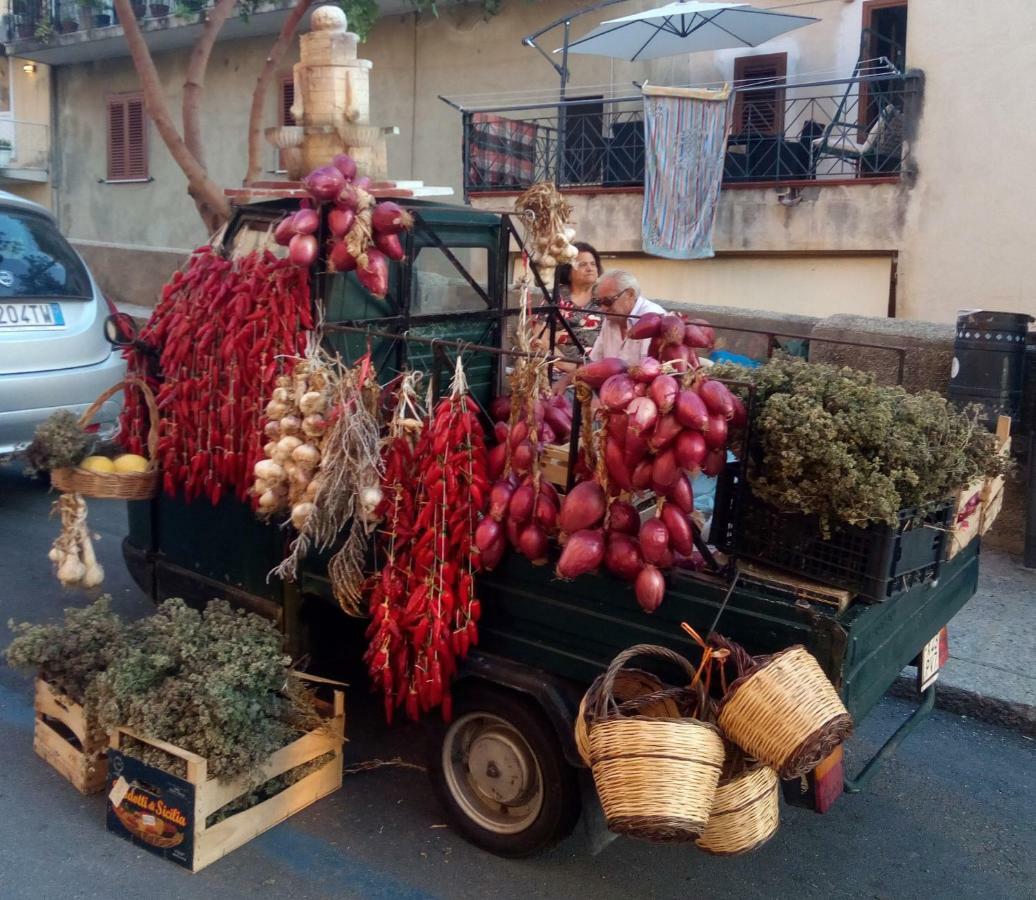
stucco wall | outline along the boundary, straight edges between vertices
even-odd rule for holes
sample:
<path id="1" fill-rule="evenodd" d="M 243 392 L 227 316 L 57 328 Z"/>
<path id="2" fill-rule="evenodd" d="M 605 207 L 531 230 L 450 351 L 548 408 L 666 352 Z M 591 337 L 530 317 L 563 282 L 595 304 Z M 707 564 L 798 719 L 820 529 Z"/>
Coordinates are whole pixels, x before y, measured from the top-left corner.
<path id="1" fill-rule="evenodd" d="M 5 135 L 10 137 L 14 144 L 14 155 L 11 162 L 12 170 L 24 166 L 46 166 L 46 159 L 50 146 L 50 67 L 37 63 L 34 72 L 24 72 L 22 59 L 14 58 L 9 60 L 0 60 L 0 65 L 10 65 L 13 125 L 5 126 Z M 0 188 L 50 208 L 52 199 L 50 182 L 12 181 L 0 183 Z"/>

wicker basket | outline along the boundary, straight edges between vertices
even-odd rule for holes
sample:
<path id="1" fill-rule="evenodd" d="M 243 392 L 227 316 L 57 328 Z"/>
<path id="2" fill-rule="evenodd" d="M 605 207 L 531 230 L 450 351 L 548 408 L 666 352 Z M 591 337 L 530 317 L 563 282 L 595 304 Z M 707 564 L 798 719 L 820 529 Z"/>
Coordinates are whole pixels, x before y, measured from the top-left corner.
<path id="1" fill-rule="evenodd" d="M 678 666 L 693 684 L 695 671 L 687 660 L 666 648 L 639 644 L 617 655 L 605 673 L 596 701 L 589 711 L 589 743 L 592 774 L 609 828 L 616 833 L 658 842 L 687 842 L 695 839 L 705 831 L 724 760 L 724 744 L 716 726 L 690 716 L 677 718 L 653 718 L 642 715 L 625 715 L 616 699 L 614 685 L 626 662 L 641 655 L 663 660 Z M 697 706 L 699 711 L 708 703 L 700 682 L 697 686 Z"/>
<path id="2" fill-rule="evenodd" d="M 640 715 L 652 718 L 679 718 L 681 714 L 678 698 L 656 676 L 638 669 L 623 669 L 617 675 L 613 689 L 614 695 L 619 704 L 620 710 L 627 713 L 635 710 Z M 605 677 L 603 673 L 593 682 L 581 701 L 574 729 L 575 742 L 580 756 L 586 764 L 590 766 L 589 729 L 589 711 L 596 702 Z"/>
<path id="3" fill-rule="evenodd" d="M 113 386 L 100 395 L 83 414 L 79 421 L 80 427 L 85 428 L 107 400 L 125 388 L 134 387 L 142 392 L 149 413 L 149 430 L 147 439 L 148 467 L 144 472 L 120 473 L 98 473 L 79 468 L 56 468 L 51 471 L 51 481 L 53 486 L 63 493 L 78 493 L 84 496 L 107 499 L 140 500 L 153 498 L 157 491 L 159 476 L 156 459 L 159 434 L 159 416 L 156 401 L 149 387 L 140 379 L 130 378 Z"/>
<path id="4" fill-rule="evenodd" d="M 809 772 L 852 732 L 852 720 L 836 691 L 814 657 L 802 645 L 795 645 L 772 656 L 751 658 L 753 665 L 732 684 L 720 703 L 718 724 L 728 738 L 738 744 L 748 755 L 776 769 L 782 779 L 796 778 Z M 735 658 L 746 658 L 743 650 Z"/>
<path id="5" fill-rule="evenodd" d="M 728 856 L 742 854 L 758 848 L 775 834 L 779 824 L 779 779 L 777 773 L 770 767 L 746 758 L 741 750 L 733 745 L 728 744 L 727 762 L 716 792 L 707 828 L 696 843 L 699 848 L 711 854 Z"/>

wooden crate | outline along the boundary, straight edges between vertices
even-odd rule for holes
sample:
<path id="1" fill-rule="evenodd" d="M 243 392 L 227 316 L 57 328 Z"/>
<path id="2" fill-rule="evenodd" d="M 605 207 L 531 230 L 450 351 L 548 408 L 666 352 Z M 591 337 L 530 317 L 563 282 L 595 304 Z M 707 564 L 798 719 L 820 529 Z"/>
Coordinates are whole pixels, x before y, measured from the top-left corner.
<path id="1" fill-rule="evenodd" d="M 333 702 L 325 708 L 326 727 L 305 734 L 270 756 L 255 779 L 239 778 L 225 781 L 209 777 L 206 759 L 183 749 L 118 727 L 112 735 L 109 753 L 107 821 L 108 830 L 195 873 L 337 789 L 342 785 L 342 749 L 345 731 L 344 694 L 335 689 Z M 334 756 L 300 780 L 254 806 L 235 813 L 209 827 L 206 823 L 211 815 L 254 789 L 257 780 L 265 782 L 330 753 Z M 123 751 L 123 740 L 128 737 L 157 748 L 185 762 L 188 776 L 184 779 L 146 764 Z"/>
<path id="2" fill-rule="evenodd" d="M 563 490 L 568 487 L 569 444 L 545 444 L 541 456 L 541 467 L 542 475 L 547 481 Z"/>
<path id="3" fill-rule="evenodd" d="M 67 779 L 83 794 L 96 793 L 104 788 L 107 775 L 107 736 L 90 736 L 84 708 L 43 678 L 37 678 L 35 686 L 35 721 L 33 746 L 36 753 Z"/>
<path id="4" fill-rule="evenodd" d="M 984 486 L 982 498 L 982 514 L 980 532 L 983 536 L 988 532 L 995 522 L 1002 508 L 1004 498 L 1005 476 L 998 476 L 987 480 Z M 1010 453 L 1011 445 L 1010 431 L 1011 418 L 1004 416 L 999 416 L 997 426 L 998 453 L 1007 457 Z"/>
<path id="5" fill-rule="evenodd" d="M 743 579 L 756 582 L 765 586 L 775 587 L 794 596 L 797 603 L 810 605 L 814 604 L 829 607 L 841 612 L 848 608 L 853 594 L 848 590 L 821 584 L 761 565 L 739 560 L 737 566 Z"/>
<path id="6" fill-rule="evenodd" d="M 983 515 L 983 495 L 988 479 L 977 479 L 959 492 L 946 557 L 950 560 L 980 534 Z"/>

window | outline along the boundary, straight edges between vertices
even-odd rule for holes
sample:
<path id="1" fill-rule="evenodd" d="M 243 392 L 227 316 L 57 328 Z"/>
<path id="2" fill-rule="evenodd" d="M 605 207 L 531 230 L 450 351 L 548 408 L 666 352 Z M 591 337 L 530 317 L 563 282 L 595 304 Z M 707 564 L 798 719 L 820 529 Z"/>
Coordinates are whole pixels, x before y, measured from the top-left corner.
<path id="1" fill-rule="evenodd" d="M 281 82 L 279 115 L 278 124 L 282 126 L 294 126 L 296 123 L 291 111 L 294 101 L 294 82 L 292 76 L 284 76 Z M 283 150 L 278 152 L 278 171 L 286 171 L 286 162 Z"/>
<path id="2" fill-rule="evenodd" d="M 28 213 L 5 211 L 0 216 L 0 298 L 39 296 L 88 298 L 92 295 L 90 282 L 82 263 L 51 222 L 45 218 Z"/>
<path id="3" fill-rule="evenodd" d="M 142 96 L 138 94 L 117 94 L 108 97 L 108 169 L 107 180 L 112 181 L 134 181 L 148 178 L 146 130 L 146 118 Z"/>
<path id="4" fill-rule="evenodd" d="M 413 294 L 411 313 L 415 315 L 431 315 L 458 312 L 473 312 L 486 310 L 486 303 L 443 251 L 437 247 L 431 246 L 419 249 L 412 268 Z M 450 247 L 450 252 L 475 282 L 488 293 L 488 277 L 489 253 L 486 247 Z"/>
<path id="5" fill-rule="evenodd" d="M 738 134 L 769 135 L 782 135 L 784 128 L 784 88 L 776 83 L 783 83 L 787 68 L 787 53 L 736 58 L 734 68 L 734 78 L 739 88 L 735 102 L 734 127 Z M 744 90 L 745 82 L 762 84 L 759 88 Z"/>

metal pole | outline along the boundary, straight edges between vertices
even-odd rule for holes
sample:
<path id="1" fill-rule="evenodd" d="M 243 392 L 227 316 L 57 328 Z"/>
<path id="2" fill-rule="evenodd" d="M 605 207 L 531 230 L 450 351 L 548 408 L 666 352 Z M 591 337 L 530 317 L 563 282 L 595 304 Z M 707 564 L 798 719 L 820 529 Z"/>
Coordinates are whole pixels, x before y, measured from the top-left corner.
<path id="1" fill-rule="evenodd" d="M 1024 565 L 1029 568 L 1036 568 L 1036 458 L 1036 427 L 1030 426 L 1028 438 L 1027 466 L 1026 521 L 1024 555 Z"/>
<path id="2" fill-rule="evenodd" d="M 567 19 L 564 23 L 564 39 L 562 51 L 562 60 L 560 68 L 559 109 L 558 122 L 558 137 L 556 154 L 557 158 L 554 181 L 558 186 L 563 182 L 564 153 L 566 141 L 566 124 L 567 120 L 566 97 L 567 85 L 569 77 L 568 62 L 568 55 L 571 21 Z"/>

